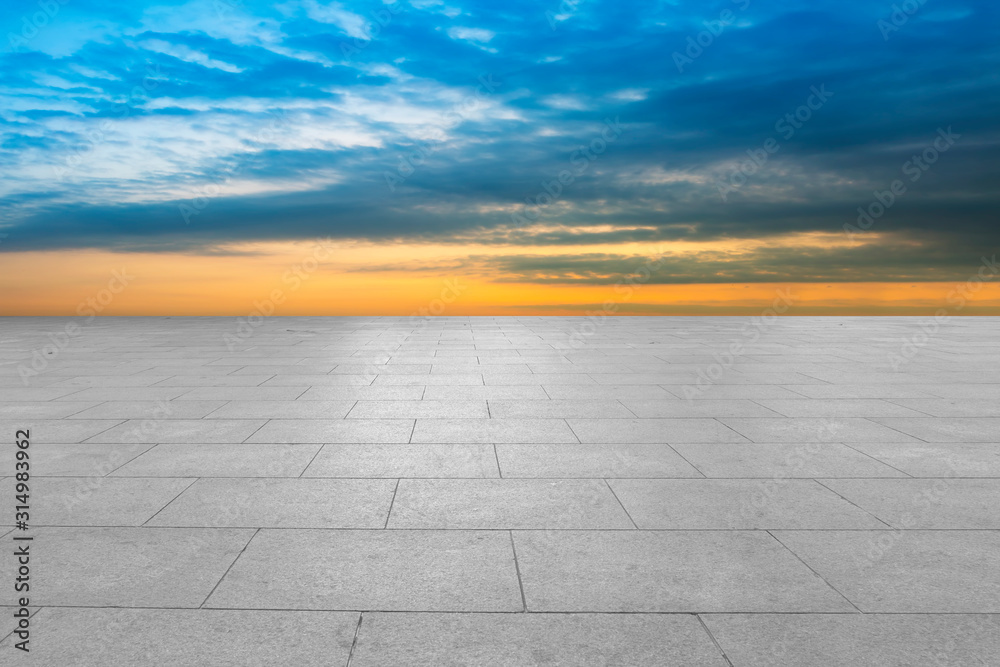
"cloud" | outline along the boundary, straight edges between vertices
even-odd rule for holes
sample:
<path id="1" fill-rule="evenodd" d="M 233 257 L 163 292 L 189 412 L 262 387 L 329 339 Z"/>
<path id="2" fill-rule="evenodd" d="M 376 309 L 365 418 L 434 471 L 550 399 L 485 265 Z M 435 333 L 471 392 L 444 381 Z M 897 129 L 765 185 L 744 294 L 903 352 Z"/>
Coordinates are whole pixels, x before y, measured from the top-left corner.
<path id="1" fill-rule="evenodd" d="M 875 27 L 885 8 L 828 0 L 749 6 L 679 73 L 670 58 L 732 2 L 578 4 L 552 28 L 544 13 L 559 7 L 525 0 L 487 11 L 480 3 L 421 2 L 388 13 L 385 3 L 288 2 L 278 6 L 191 0 L 178 4 L 138 3 L 99 11 L 71 3 L 24 48 L 0 55 L 1 207 L 5 238 L 0 251 L 60 248 L 152 248 L 192 253 L 238 241 L 334 237 L 509 247 L 510 263 L 481 259 L 489 270 L 531 280 L 610 280 L 632 255 L 600 259 L 579 247 L 680 242 L 754 244 L 755 251 L 738 261 L 707 253 L 675 259 L 666 280 L 757 280 L 772 275 L 831 281 L 852 268 L 867 279 L 914 280 L 961 273 L 966 256 L 999 246 L 1000 133 L 995 116 L 1000 94 L 992 75 L 1000 64 L 1000 44 L 994 35 L 998 9 L 984 2 L 910 21 L 887 42 Z M 791 251 L 779 239 L 807 233 L 838 234 L 897 179 L 908 188 L 873 225 L 870 234 L 893 243 Z M 962 137 L 913 182 L 904 165 L 932 145 L 938 129 L 951 126 Z M 813 86 L 826 86 L 835 95 L 788 136 L 777 125 L 807 103 Z M 723 200 L 718 186 L 754 157 L 770 138 L 780 146 Z M 551 265 L 531 264 L 525 247 L 572 247 L 582 260 Z M 618 118 L 624 130 L 617 141 L 601 143 L 606 120 Z M 178 210 L 202 198 L 208 203 L 186 224 Z M 364 47 L 345 56 L 341 43 L 356 39 Z M 365 31 L 373 16 L 384 16 L 376 35 Z M 6 25 L 19 25 L 20 15 L 6 9 Z M 532 225 L 515 223 L 528 212 Z"/>

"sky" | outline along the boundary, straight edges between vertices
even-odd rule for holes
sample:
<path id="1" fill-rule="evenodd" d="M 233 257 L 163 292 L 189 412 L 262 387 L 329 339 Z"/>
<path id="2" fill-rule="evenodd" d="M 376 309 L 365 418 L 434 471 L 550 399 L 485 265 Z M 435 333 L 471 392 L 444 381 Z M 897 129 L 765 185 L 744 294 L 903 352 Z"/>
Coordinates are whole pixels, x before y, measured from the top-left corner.
<path id="1" fill-rule="evenodd" d="M 719 1 L 556 0 L 355 2 L 216 0 L 111 3 L 88 0 L 9 1 L 0 12 L 0 314 L 225 315 L 260 313 L 341 315 L 758 314 L 780 300 L 785 314 L 1000 314 L 1000 215 L 1000 6 L 984 1 L 723 0 Z"/>

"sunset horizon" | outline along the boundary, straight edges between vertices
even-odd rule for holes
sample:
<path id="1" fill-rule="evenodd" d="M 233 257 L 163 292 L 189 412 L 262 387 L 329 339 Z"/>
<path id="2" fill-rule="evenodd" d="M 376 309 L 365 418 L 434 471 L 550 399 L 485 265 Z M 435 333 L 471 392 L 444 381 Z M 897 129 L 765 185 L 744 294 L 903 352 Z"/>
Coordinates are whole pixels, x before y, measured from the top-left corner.
<path id="1" fill-rule="evenodd" d="M 7 9 L 0 226 L 0 315 L 73 315 L 123 268 L 135 277 L 101 309 L 100 315 L 247 315 L 276 288 L 284 292 L 275 314 L 412 314 L 427 310 L 443 289 L 457 292 L 437 315 L 580 315 L 612 302 L 614 315 L 758 314 L 787 286 L 798 292 L 785 315 L 998 315 L 997 266 L 997 87 L 990 77 L 999 56 L 989 28 L 997 10 L 981 3 L 960 7 L 807 4 L 776 7 L 735 0 L 694 7 L 670 1 L 595 7 L 583 2 L 512 5 L 503 10 L 434 1 L 342 4 L 303 0 L 272 6 L 232 0 L 130 4 L 106 16 L 88 2 L 56 3 L 41 14 Z"/>

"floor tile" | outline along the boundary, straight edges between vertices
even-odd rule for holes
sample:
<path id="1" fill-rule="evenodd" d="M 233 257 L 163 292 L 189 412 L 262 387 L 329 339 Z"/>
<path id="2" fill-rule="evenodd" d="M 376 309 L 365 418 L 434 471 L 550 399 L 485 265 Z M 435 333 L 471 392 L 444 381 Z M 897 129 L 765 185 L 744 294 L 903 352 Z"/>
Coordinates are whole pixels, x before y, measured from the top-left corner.
<path id="1" fill-rule="evenodd" d="M 489 444 L 326 444 L 301 476 L 306 477 L 431 478 L 465 477 L 478 478 L 499 477 L 494 448 Z"/>
<path id="2" fill-rule="evenodd" d="M 579 442 L 564 419 L 417 419 L 413 433 L 412 442 L 417 443 L 556 443 Z"/>
<path id="3" fill-rule="evenodd" d="M 859 477 L 904 477 L 905 473 L 898 470 L 889 463 L 883 463 L 846 445 L 835 443 L 749 443 L 729 444 L 721 443 L 703 444 L 673 444 L 673 448 L 700 472 L 709 478 L 772 478 Z"/>
<path id="4" fill-rule="evenodd" d="M 223 405 L 224 401 L 179 400 L 167 401 L 108 401 L 74 414 L 69 418 L 76 419 L 112 419 L 116 420 L 133 419 L 198 419 L 202 418 Z"/>
<path id="5" fill-rule="evenodd" d="M 921 443 L 854 443 L 852 447 L 901 471 L 915 477 L 1000 477 L 1000 449 L 993 443 Z"/>
<path id="6" fill-rule="evenodd" d="M 193 527 L 277 528 L 384 528 L 396 484 L 395 480 L 373 479 L 237 479 L 207 478 L 198 480 L 150 521 L 150 526 Z"/>
<path id="7" fill-rule="evenodd" d="M 35 550 L 43 546 L 44 556 L 32 570 L 31 602 L 41 606 L 197 607 L 201 605 L 253 535 L 254 530 L 236 529 L 165 529 L 145 527 L 137 528 L 40 528 L 33 530 Z M 7 558 L 0 565 L 6 580 L 12 581 L 14 558 Z"/>
<path id="8" fill-rule="evenodd" d="M 514 531 L 514 540 L 528 611 L 653 612 L 849 612 L 855 609 L 767 533 L 754 531 Z"/>
<path id="9" fill-rule="evenodd" d="M 474 665 L 521 667 L 528 665 L 551 667 L 578 665 L 607 665 L 643 667 L 662 663 L 666 658 L 672 664 L 696 667 L 726 667 L 725 659 L 695 617 L 686 615 L 562 614 L 457 614 L 374 613 L 365 614 L 351 664 L 359 667 L 401 665 L 434 667 Z"/>
<path id="10" fill-rule="evenodd" d="M 117 443 L 126 444 L 150 442 L 155 443 L 241 443 L 266 423 L 264 419 L 216 420 L 202 419 L 196 420 L 132 419 L 104 431 L 87 439 L 86 443 Z"/>
<path id="11" fill-rule="evenodd" d="M 284 445 L 280 444 L 230 444 L 210 443 L 200 444 L 177 443 L 157 445 L 116 470 L 111 476 L 140 477 L 298 477 L 322 447 L 317 444 Z"/>
<path id="12" fill-rule="evenodd" d="M 163 478 L 159 479 L 129 479 L 106 477 L 50 477 L 37 479 L 31 486 L 31 526 L 141 526 L 193 483 L 193 479 Z M 14 496 L 14 479 L 6 478 L 3 484 L 10 496 Z"/>
<path id="13" fill-rule="evenodd" d="M 720 421 L 753 442 L 839 442 L 843 443 L 872 441 L 887 442 L 914 442 L 918 439 L 894 429 L 864 418 L 786 418 L 764 419 L 721 418 Z"/>
<path id="14" fill-rule="evenodd" d="M 44 608 L 33 619 L 31 651 L 18 662 L 28 665 L 78 665 L 83 656 L 92 664 L 108 667 L 129 667 L 142 664 L 184 666 L 213 665 L 268 666 L 282 663 L 316 667 L 347 663 L 359 616 L 352 612 L 293 612 L 220 610 L 53 608 Z M 0 652 L 10 654 L 12 637 L 0 644 Z"/>
<path id="15" fill-rule="evenodd" d="M 496 444 L 496 451 L 502 476 L 506 478 L 613 478 L 625 477 L 652 478 L 703 477 L 696 469 L 669 446 L 656 444 Z"/>
<path id="16" fill-rule="evenodd" d="M 411 401 L 358 401 L 346 416 L 350 419 L 415 419 L 438 418 L 488 418 L 490 414 L 487 407 L 487 402 L 483 400 L 425 400 Z"/>
<path id="17" fill-rule="evenodd" d="M 813 480 L 677 480 L 615 479 L 608 483 L 639 529 L 879 529 L 888 527 L 866 512 L 856 507 Z"/>
<path id="18" fill-rule="evenodd" d="M 895 667 L 903 665 L 988 665 L 1000 651 L 1000 616 L 981 615 L 795 614 L 706 614 L 701 617 L 733 664 L 739 667 L 800 667 L 804 665 L 823 665 L 827 667 L 855 667 L 862 664 L 877 667 Z"/>
<path id="19" fill-rule="evenodd" d="M 942 531 L 904 530 L 900 531 L 778 531 L 773 534 L 814 570 L 865 613 L 1000 613 L 1000 531 Z"/>
<path id="20" fill-rule="evenodd" d="M 249 401 L 234 400 L 222 405 L 207 415 L 207 419 L 343 419 L 355 404 L 353 400 L 328 401 L 312 400 Z"/>
<path id="21" fill-rule="evenodd" d="M 604 480 L 550 480 L 484 479 L 480 480 L 406 479 L 400 481 L 388 523 L 388 528 L 493 529 L 556 528 L 631 529 L 635 528 Z"/>
<path id="22" fill-rule="evenodd" d="M 747 439 L 718 420 L 712 419 L 571 419 L 567 422 L 583 443 L 661 443 L 684 442 L 702 443 L 723 442 L 747 442 Z"/>
<path id="23" fill-rule="evenodd" d="M 404 443 L 409 441 L 413 426 L 413 419 L 400 419 L 382 420 L 370 419 L 336 420 L 275 419 L 269 421 L 247 439 L 248 443 L 271 443 L 280 444 L 303 443 Z"/>
<path id="24" fill-rule="evenodd" d="M 996 443 L 1000 438 L 1000 418 L 968 418 L 877 418 L 878 423 L 927 442 L 975 442 Z"/>
<path id="25" fill-rule="evenodd" d="M 261 530 L 207 602 L 206 607 L 394 611 L 477 611 L 510 612 L 523 610 L 509 533 L 505 531 L 425 531 Z"/>
<path id="26" fill-rule="evenodd" d="M 1000 530 L 1000 479 L 836 479 L 822 480 L 823 484 L 853 503 L 878 517 L 895 528 L 902 529 L 924 528 L 931 529 L 983 529 Z"/>

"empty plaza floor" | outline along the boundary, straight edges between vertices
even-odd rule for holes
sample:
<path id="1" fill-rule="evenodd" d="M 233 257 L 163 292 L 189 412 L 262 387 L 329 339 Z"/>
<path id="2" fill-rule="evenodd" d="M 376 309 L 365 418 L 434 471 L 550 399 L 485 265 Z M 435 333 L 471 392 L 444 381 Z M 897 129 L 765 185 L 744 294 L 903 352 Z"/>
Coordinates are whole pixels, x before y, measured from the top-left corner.
<path id="1" fill-rule="evenodd" d="M 3 426 L 1 530 L 3 535 L 0 665 L 512 665 L 885 666 L 1000 665 L 1000 318 L 726 317 L 339 317 L 151 318 L 0 318 L 0 420 Z M 16 614 L 21 596 L 29 598 L 30 653 L 19 652 Z M 19 567 L 15 550 L 30 544 L 30 592 L 15 593 Z M 17 499 L 17 451 L 29 451 L 28 502 Z M 28 505 L 26 525 L 15 527 L 18 504 Z"/>

